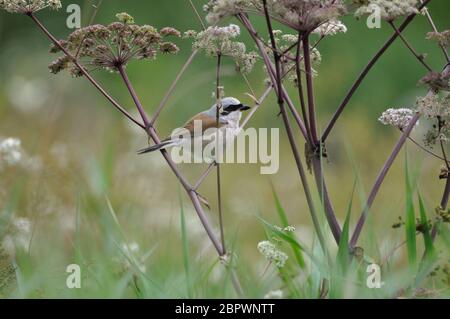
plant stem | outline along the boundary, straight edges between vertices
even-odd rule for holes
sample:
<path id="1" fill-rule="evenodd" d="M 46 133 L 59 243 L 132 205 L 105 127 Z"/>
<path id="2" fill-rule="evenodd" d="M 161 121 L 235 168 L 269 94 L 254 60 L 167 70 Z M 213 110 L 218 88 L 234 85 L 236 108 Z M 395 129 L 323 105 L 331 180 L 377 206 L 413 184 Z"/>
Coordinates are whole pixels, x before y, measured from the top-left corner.
<path id="1" fill-rule="evenodd" d="M 317 188 L 322 202 L 323 202 L 325 215 L 327 219 L 328 224 L 330 228 L 334 238 L 337 244 L 339 244 L 341 235 L 341 229 L 336 217 L 329 195 L 323 174 L 321 159 L 320 157 L 314 155 L 312 158 L 312 167 L 314 174 L 315 179 Z"/>
<path id="2" fill-rule="evenodd" d="M 417 52 L 412 46 L 398 29 L 392 21 L 389 22 L 389 23 L 405 45 L 416 58 L 427 70 L 431 72 L 432 70 L 432 68 L 425 62 L 424 57 L 422 54 L 417 53 Z"/>
<path id="3" fill-rule="evenodd" d="M 320 244 L 325 254 L 328 255 L 325 241 L 316 212 L 305 172 L 298 149 L 290 122 L 286 110 L 284 103 L 284 97 L 282 91 L 282 78 L 280 62 L 280 57 L 276 49 L 276 43 L 270 18 L 267 7 L 267 0 L 263 0 L 263 2 L 267 24 L 269 31 L 272 46 L 274 50 L 274 59 L 275 61 L 277 94 L 280 111 L 282 115 L 284 124 L 298 170 L 305 194 L 314 226 L 316 230 Z"/>
<path id="4" fill-rule="evenodd" d="M 150 124 L 153 125 L 159 116 L 161 112 L 166 105 L 167 102 L 177 85 L 182 76 L 190 65 L 197 54 L 199 50 L 194 50 L 189 57 L 176 76 L 174 80 L 159 105 L 157 109 L 152 116 L 151 121 L 150 119 Z"/>
<path id="5" fill-rule="evenodd" d="M 302 42 L 301 39 L 302 35 L 301 32 L 299 32 L 297 44 L 296 58 L 295 65 L 297 81 L 297 84 L 298 92 L 303 118 L 307 131 L 310 132 L 310 130 L 308 118 L 306 108 L 306 104 L 303 92 L 302 81 L 300 62 L 301 54 L 300 56 L 301 50 L 301 46 Z"/>
<path id="6" fill-rule="evenodd" d="M 237 16 L 249 33 L 256 44 L 261 55 L 267 68 L 274 89 L 277 95 L 278 88 L 277 81 L 275 75 L 275 71 L 273 66 L 270 61 L 269 57 L 257 35 L 256 31 L 248 19 L 245 15 L 239 14 Z M 300 116 L 288 94 L 283 85 L 281 85 L 283 97 L 291 112 L 302 134 L 310 144 L 310 140 L 306 128 Z"/>
<path id="7" fill-rule="evenodd" d="M 427 19 L 429 22 L 434 32 L 438 33 L 437 27 L 436 26 L 427 8 L 425 8 L 425 12 Z M 450 62 L 450 57 L 446 49 L 440 42 L 439 45 L 442 50 L 447 62 Z M 424 1 L 420 0 L 421 3 L 424 3 L 422 2 Z"/>
<path id="8" fill-rule="evenodd" d="M 412 14 L 407 17 L 397 30 L 385 43 L 373 57 L 365 67 L 356 80 L 346 95 L 329 122 L 324 131 L 321 138 L 321 142 L 325 142 L 338 119 L 361 84 L 370 71 L 381 57 L 387 50 L 397 38 L 402 31 L 413 21 L 417 14 Z M 420 10 L 428 4 L 432 0 L 426 0 L 417 8 Z"/>
<path id="9" fill-rule="evenodd" d="M 112 103 L 114 107 L 120 111 L 120 112 L 137 125 L 144 129 L 145 129 L 145 125 L 134 119 L 132 115 L 130 114 L 103 89 L 100 85 L 79 62 L 79 61 L 72 56 L 58 41 L 47 29 L 38 19 L 32 12 L 26 15 L 28 15 L 34 22 L 38 27 L 67 57 L 71 59 L 73 63 L 77 66 L 82 73 L 106 99 Z"/>
<path id="10" fill-rule="evenodd" d="M 216 164 L 217 186 L 218 208 L 219 216 L 219 220 L 221 243 L 222 243 L 223 253 L 226 254 L 226 249 L 224 232 L 223 215 L 222 206 L 221 185 L 220 162 L 220 158 L 222 150 L 218 148 L 220 148 L 220 134 L 219 127 L 220 115 L 220 111 L 222 107 L 221 102 L 220 82 L 221 62 L 222 53 L 218 53 L 217 59 L 216 78 L 216 125 L 217 131 L 216 138 L 216 149 L 215 153 L 216 157 Z"/>
<path id="11" fill-rule="evenodd" d="M 69 57 L 85 76 L 94 86 L 99 91 L 121 112 L 134 123 L 140 127 L 146 130 L 147 133 L 157 145 L 161 142 L 154 128 L 149 121 L 147 116 L 139 99 L 136 94 L 134 89 L 123 67 L 119 67 L 119 71 L 141 115 L 144 124 L 143 124 L 136 120 L 111 97 L 90 75 L 80 63 L 68 52 L 32 13 L 27 14 L 57 47 L 58 46 L 67 57 Z M 175 164 L 166 150 L 161 150 L 161 153 L 187 193 L 191 200 L 195 210 L 206 232 L 218 254 L 220 258 L 225 256 L 224 249 L 217 238 L 209 221 L 200 203 L 199 196 Z M 237 276 L 232 268 L 231 273 L 233 286 L 239 296 L 242 296 L 243 292 Z"/>
<path id="12" fill-rule="evenodd" d="M 308 107 L 310 130 L 313 145 L 317 146 L 319 142 L 318 140 L 317 131 L 316 114 L 315 107 L 314 94 L 313 83 L 312 68 L 310 52 L 309 39 L 309 34 L 307 34 L 302 38 L 303 44 L 304 59 L 306 78 L 307 85 Z"/>
<path id="13" fill-rule="evenodd" d="M 223 254 L 223 249 L 214 234 L 211 226 L 208 221 L 199 201 L 198 196 L 184 176 L 181 173 L 178 168 L 169 155 L 166 150 L 161 150 L 162 154 L 173 171 L 178 178 L 182 185 L 188 193 L 192 200 L 195 208 L 208 234 L 216 249 L 220 256 L 224 255 Z M 156 133 L 154 129 L 150 124 L 148 118 L 140 101 L 133 87 L 123 66 L 119 66 L 118 69 L 126 86 L 129 91 L 144 122 L 147 128 L 148 133 L 155 143 L 160 143 L 160 140 Z"/>
<path id="14" fill-rule="evenodd" d="M 394 148 L 381 170 L 372 188 L 364 208 L 360 216 L 356 226 L 349 245 L 353 248 L 356 244 L 361 233 L 366 219 L 371 207 L 382 184 L 385 178 L 395 159 L 399 153 L 407 139 L 420 117 L 420 113 L 416 113 L 404 131 L 401 137 L 397 143 Z"/>

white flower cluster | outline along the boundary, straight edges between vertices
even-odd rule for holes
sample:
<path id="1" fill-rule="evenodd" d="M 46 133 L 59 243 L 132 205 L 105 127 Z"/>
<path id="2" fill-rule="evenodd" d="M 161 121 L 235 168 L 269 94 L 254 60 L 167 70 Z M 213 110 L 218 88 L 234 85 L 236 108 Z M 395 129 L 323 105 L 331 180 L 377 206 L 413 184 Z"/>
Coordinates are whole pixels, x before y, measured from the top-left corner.
<path id="1" fill-rule="evenodd" d="M 0 171 L 3 167 L 10 166 L 15 166 L 19 164 L 23 157 L 23 151 L 21 145 L 21 141 L 16 138 L 7 138 L 0 141 Z"/>
<path id="2" fill-rule="evenodd" d="M 358 17 L 379 13 L 381 18 L 387 21 L 392 21 L 401 16 L 406 16 L 419 13 L 417 8 L 418 0 L 370 0 L 355 11 L 355 16 Z"/>
<path id="3" fill-rule="evenodd" d="M 131 242 L 130 244 L 122 243 L 121 248 L 124 255 L 124 260 L 123 258 L 122 266 L 127 270 L 132 268 L 132 264 L 133 264 L 138 268 L 140 272 L 145 273 L 146 271 L 146 266 L 143 264 L 144 258 L 138 258 L 139 252 L 140 252 L 140 248 L 139 244 L 135 242 Z"/>
<path id="4" fill-rule="evenodd" d="M 271 290 L 273 291 L 269 291 L 264 297 L 264 299 L 282 299 L 283 297 L 283 291 L 281 290 Z"/>
<path id="5" fill-rule="evenodd" d="M 414 111 L 412 109 L 404 108 L 400 108 L 396 109 L 392 108 L 388 108 L 385 112 L 384 111 L 378 120 L 383 124 L 386 125 L 390 125 L 396 127 L 401 130 L 405 129 L 409 124 L 414 115 Z"/>
<path id="6" fill-rule="evenodd" d="M 11 138 L 1 139 L 0 137 L 0 172 L 6 168 L 11 167 L 20 167 L 26 169 L 30 171 L 38 171 L 42 166 L 42 161 L 38 158 L 28 156 L 21 146 L 21 140 L 17 138 Z"/>
<path id="7" fill-rule="evenodd" d="M 61 9 L 62 5 L 60 0 L 0 0 L 0 8 L 12 13 L 21 13 L 25 14 L 28 13 L 32 13 L 43 9 L 47 7 L 56 10 Z"/>
<path id="8" fill-rule="evenodd" d="M 251 0 L 211 0 L 206 4 L 204 5 L 203 10 L 208 13 L 206 19 L 209 23 L 214 24 L 224 17 L 231 16 L 244 11 L 246 7 L 247 8 L 253 6 Z"/>
<path id="9" fill-rule="evenodd" d="M 326 36 L 335 35 L 338 33 L 345 33 L 347 32 L 347 28 L 341 21 L 337 20 L 333 20 L 326 22 L 321 25 L 312 32 L 321 36 Z"/>
<path id="10" fill-rule="evenodd" d="M 424 116 L 430 119 L 439 117 L 443 119 L 450 117 L 450 98 L 448 94 L 445 98 L 440 98 L 439 94 L 431 93 L 424 96 L 426 97 L 421 97 L 417 98 L 416 105 L 418 111 Z"/>
<path id="11" fill-rule="evenodd" d="M 184 36 L 187 38 L 193 38 L 193 49 L 203 50 L 208 56 L 215 57 L 219 55 L 232 57 L 240 71 L 244 73 L 249 73 L 252 69 L 257 60 L 258 56 L 256 52 L 247 52 L 245 44 L 234 40 L 234 39 L 240 35 L 240 30 L 239 26 L 232 24 L 228 26 L 224 27 L 213 26 L 209 27 L 205 30 L 198 33 L 192 30 L 185 32 Z"/>
<path id="12" fill-rule="evenodd" d="M 277 267 L 282 268 L 285 264 L 288 258 L 288 255 L 276 248 L 275 244 L 269 241 L 263 241 L 259 243 L 257 247 L 259 251 L 269 262 L 273 262 Z"/>

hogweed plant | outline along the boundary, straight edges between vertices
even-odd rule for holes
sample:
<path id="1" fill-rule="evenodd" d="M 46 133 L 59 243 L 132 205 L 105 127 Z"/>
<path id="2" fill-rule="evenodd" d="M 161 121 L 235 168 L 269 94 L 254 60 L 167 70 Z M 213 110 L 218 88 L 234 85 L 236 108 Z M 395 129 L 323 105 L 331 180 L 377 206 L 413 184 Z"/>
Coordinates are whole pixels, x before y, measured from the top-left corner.
<path id="1" fill-rule="evenodd" d="M 273 90 L 277 98 L 277 110 L 281 116 L 317 238 L 319 253 L 309 250 L 296 238 L 293 227 L 289 225 L 283 208 L 276 195 L 277 209 L 282 228 L 262 220 L 268 237 L 257 245 L 257 249 L 280 276 L 284 284 L 283 290 L 275 290 L 266 294 L 267 298 L 311 296 L 298 287 L 297 276 L 307 276 L 304 281 L 318 298 L 333 297 L 342 283 L 338 278 L 347 276 L 352 269 L 357 275 L 375 261 L 357 244 L 374 202 L 392 165 L 408 140 L 431 156 L 438 158 L 444 166 L 437 169 L 437 177 L 446 180 L 442 198 L 436 206 L 436 216 L 429 220 L 420 197 L 420 222 L 416 223 L 413 209 L 408 210 L 406 228 L 408 252 L 415 255 L 415 238 L 418 232 L 424 235 L 427 248 L 419 268 L 404 290 L 420 287 L 422 277 L 432 271 L 436 256 L 431 252 L 434 240 L 442 232 L 448 232 L 448 201 L 450 194 L 450 169 L 446 146 L 450 129 L 449 92 L 450 66 L 447 51 L 450 31 L 438 31 L 426 7 L 432 0 L 361 0 L 210 0 L 204 5 L 205 17 L 210 26 L 205 26 L 202 18 L 191 0 L 190 3 L 204 28 L 199 31 L 190 30 L 183 32 L 169 26 L 158 31 L 154 26 L 136 24 L 133 17 L 124 12 L 116 15 L 117 21 L 107 25 L 95 24 L 75 30 L 64 40 L 57 40 L 35 13 L 45 8 L 58 9 L 62 7 L 61 1 L 0 0 L 0 8 L 29 17 L 51 42 L 51 52 L 61 54 L 48 68 L 55 74 L 67 69 L 74 77 L 84 77 L 117 109 L 135 125 L 142 129 L 156 145 L 161 142 L 154 125 L 181 77 L 197 54 L 202 53 L 216 60 L 216 76 L 217 122 L 219 117 L 224 88 L 221 84 L 221 65 L 229 59 L 243 76 L 252 93 L 255 106 L 243 123 L 243 128 Z M 415 106 L 388 109 L 380 116 L 379 121 L 400 130 L 401 136 L 376 178 L 352 232 L 350 225 L 351 203 L 344 224 L 339 223 L 323 168 L 334 156 L 327 151 L 327 144 L 336 124 L 371 70 L 398 38 L 425 69 L 424 77 L 419 82 L 428 88 L 428 94 L 418 98 Z M 316 81 L 320 81 L 320 73 L 317 68 L 322 58 L 319 51 L 320 44 L 331 36 L 345 36 L 347 28 L 340 19 L 350 14 L 359 19 L 375 13 L 392 28 L 393 34 L 372 57 L 351 86 L 322 132 L 318 117 Z M 238 296 L 247 296 L 235 268 L 234 253 L 228 250 L 224 232 L 219 163 L 211 164 L 195 183 L 189 182 L 164 148 L 161 154 L 187 194 L 209 238 L 226 269 Z M 126 72 L 127 63 L 132 60 L 155 61 L 159 54 L 175 54 L 179 52 L 177 41 L 191 40 L 193 52 L 176 77 L 153 116 L 149 116 Z M 402 33 L 419 14 L 428 20 L 432 28 L 430 32 L 424 32 L 424 37 L 437 43 L 444 53 L 443 70 L 433 70 Z M 105 70 L 119 74 L 141 118 L 137 119 L 116 101 L 93 77 L 93 71 Z M 215 165 L 217 169 L 217 182 L 220 237 L 216 233 L 204 209 L 209 202 L 197 191 Z M 262 61 L 267 78 L 267 88 L 258 99 L 245 75 L 254 68 L 258 60 Z M 432 123 L 421 142 L 414 140 L 409 134 L 426 121 Z M 319 271 L 319 280 L 303 273 L 306 269 L 305 254 Z M 250 36 L 256 51 L 249 50 L 239 38 L 244 31 Z M 258 30 L 253 22 L 256 17 L 264 19 L 265 27 Z M 410 185 L 407 177 L 408 206 L 412 207 Z M 20 146 L 8 139 L 3 147 L 16 148 Z M 292 249 L 295 258 L 289 258 L 283 250 L 288 247 Z M 288 85 L 294 87 L 295 99 L 288 93 Z M 8 164 L 17 154 L 13 151 L 5 160 Z M 313 174 L 315 185 L 311 186 L 307 174 Z M 327 240 L 330 233 L 335 241 L 333 246 Z M 221 27 L 225 19 L 230 24 Z M 320 198 L 319 203 L 314 201 L 315 195 Z M 337 247 L 337 257 L 332 257 Z M 301 134 L 299 138 L 296 133 L 297 128 Z M 326 256 L 320 261 L 318 255 Z M 416 296 L 414 290 L 408 295 Z M 290 31 L 279 31 L 281 27 Z"/>

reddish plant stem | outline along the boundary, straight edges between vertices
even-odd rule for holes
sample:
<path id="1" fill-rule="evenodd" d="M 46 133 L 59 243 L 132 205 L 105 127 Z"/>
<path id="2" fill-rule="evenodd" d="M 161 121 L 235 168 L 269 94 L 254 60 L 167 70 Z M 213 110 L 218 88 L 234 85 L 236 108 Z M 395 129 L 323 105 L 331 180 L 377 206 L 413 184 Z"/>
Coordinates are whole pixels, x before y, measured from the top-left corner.
<path id="1" fill-rule="evenodd" d="M 302 80 L 300 64 L 301 54 L 300 56 L 301 50 L 301 45 L 302 43 L 301 38 L 303 35 L 299 32 L 297 44 L 296 59 L 295 67 L 296 71 L 297 83 L 298 92 L 301 108 L 303 118 L 307 131 L 310 132 L 308 117 L 306 109 L 306 104 L 303 92 Z"/>
<path id="2" fill-rule="evenodd" d="M 236 15 L 243 24 L 256 44 L 266 66 L 273 85 L 274 89 L 277 95 L 278 88 L 276 84 L 277 82 L 275 75 L 275 69 L 271 62 L 269 57 L 262 43 L 259 39 L 256 31 L 246 16 L 242 14 Z M 300 116 L 288 94 L 286 90 L 282 84 L 282 93 L 284 100 L 288 106 L 302 134 L 309 143 L 311 142 L 307 133 L 306 128 Z"/>
<path id="3" fill-rule="evenodd" d="M 367 201 L 363 210 L 359 218 L 350 242 L 350 246 L 354 247 L 356 244 L 362 231 L 364 225 L 368 214 L 373 203 L 384 180 L 395 159 L 399 153 L 407 139 L 420 117 L 420 113 L 416 113 L 403 133 L 378 175 L 369 195 Z"/>
<path id="4" fill-rule="evenodd" d="M 272 84 L 277 86 L 277 94 L 280 111 L 282 115 L 284 124 L 298 170 L 305 194 L 314 226 L 316 230 L 320 244 L 324 252 L 328 255 L 325 241 L 316 212 L 305 172 L 298 149 L 290 122 L 288 116 L 284 103 L 284 97 L 282 91 L 282 78 L 280 57 L 277 52 L 277 48 L 272 26 L 267 7 L 267 0 L 263 0 L 264 7 L 267 26 L 268 26 L 272 46 L 274 53 L 275 66 L 276 72 L 275 76 L 276 82 Z"/>
<path id="5" fill-rule="evenodd" d="M 385 43 L 374 56 L 364 68 L 346 95 L 329 122 L 324 131 L 321 138 L 321 142 L 325 142 L 338 119 L 361 84 L 370 71 L 381 57 L 398 37 L 401 32 L 413 21 L 417 14 L 412 14 L 405 19 L 398 29 Z M 432 0 L 426 0 L 419 7 L 419 11 L 428 4 Z"/>
<path id="6" fill-rule="evenodd" d="M 309 41 L 309 34 L 307 34 L 302 38 L 303 45 L 304 61 L 305 67 L 307 90 L 308 104 L 308 108 L 310 131 L 311 137 L 313 145 L 317 148 L 319 141 L 318 142 L 317 130 L 316 114 L 315 105 L 315 101 L 313 85 L 312 65 L 311 61 Z"/>
<path id="7" fill-rule="evenodd" d="M 79 62 L 79 61 L 72 56 L 58 41 L 46 28 L 37 18 L 33 13 L 26 14 L 31 18 L 41 31 L 62 51 L 67 57 L 71 59 L 73 63 L 77 66 L 82 73 L 106 99 L 112 103 L 114 107 L 120 111 L 120 112 L 137 125 L 144 129 L 145 125 L 134 119 L 132 115 L 130 114 L 103 89 L 100 85 L 88 72 Z"/>
<path id="8" fill-rule="evenodd" d="M 221 62 L 222 58 L 221 53 L 218 53 L 217 59 L 216 76 L 216 126 L 217 130 L 216 134 L 216 148 L 215 152 L 216 158 L 216 167 L 217 187 L 218 209 L 219 215 L 219 219 L 220 235 L 223 252 L 226 255 L 226 250 L 224 230 L 223 219 L 222 203 L 221 184 L 220 158 L 221 154 L 221 150 L 219 150 L 220 144 L 220 133 L 219 129 L 220 111 L 222 107 L 221 103 L 220 82 Z"/>
<path id="9" fill-rule="evenodd" d="M 214 234 L 213 230 L 201 206 L 196 192 L 192 188 L 189 183 L 180 171 L 169 155 L 164 149 L 161 152 L 174 173 L 180 181 L 182 185 L 185 189 L 193 202 L 194 206 L 201 221 L 209 237 L 220 256 L 224 256 L 224 251 L 222 247 Z M 120 74 L 135 103 L 138 110 L 141 115 L 149 135 L 156 144 L 160 143 L 160 140 L 151 124 L 150 126 L 149 120 L 143 107 L 133 87 L 123 66 L 121 65 L 117 67 Z"/>
<path id="10" fill-rule="evenodd" d="M 402 41 L 408 49 L 421 64 L 430 72 L 432 71 L 432 69 L 425 61 L 424 56 L 418 53 L 417 52 L 412 46 L 409 42 L 397 28 L 394 23 L 395 22 L 390 21 L 389 23 L 394 30 L 394 32 L 395 30 Z"/>
<path id="11" fill-rule="evenodd" d="M 56 39 L 31 12 L 28 15 L 49 38 L 54 43 L 58 46 L 67 57 L 71 58 L 73 62 L 80 70 L 87 79 L 118 109 L 128 118 L 138 126 L 146 130 L 149 135 L 156 144 L 160 143 L 160 140 L 154 129 L 150 124 L 141 104 L 122 66 L 118 69 L 122 76 L 125 75 L 126 80 L 124 79 L 131 94 L 142 117 L 144 124 L 142 124 L 136 120 L 111 97 L 90 75 L 85 69 L 66 49 L 62 47 Z M 189 183 L 179 170 L 166 151 L 162 150 L 161 152 L 170 167 L 179 180 L 182 185 L 188 193 L 192 201 L 201 221 L 204 226 L 207 233 L 220 256 L 223 256 L 223 251 L 219 242 L 215 236 L 211 226 L 200 204 L 197 193 L 192 188 Z"/>
<path id="12" fill-rule="evenodd" d="M 199 50 L 194 50 L 189 57 L 178 73 L 175 78 L 159 105 L 155 112 L 154 112 L 150 121 L 150 124 L 153 125 L 166 105 L 175 88 L 182 76 L 190 65 L 197 54 Z"/>

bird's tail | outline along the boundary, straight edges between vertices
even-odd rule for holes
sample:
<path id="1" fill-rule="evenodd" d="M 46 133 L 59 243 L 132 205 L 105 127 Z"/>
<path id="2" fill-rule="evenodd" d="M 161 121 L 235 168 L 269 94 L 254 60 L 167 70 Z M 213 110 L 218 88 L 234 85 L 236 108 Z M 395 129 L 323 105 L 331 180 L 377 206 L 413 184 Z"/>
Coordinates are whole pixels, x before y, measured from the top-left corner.
<path id="1" fill-rule="evenodd" d="M 138 154 L 143 154 L 160 150 L 164 149 L 177 145 L 179 141 L 175 140 L 167 140 L 155 145 L 142 149 L 138 151 Z"/>

